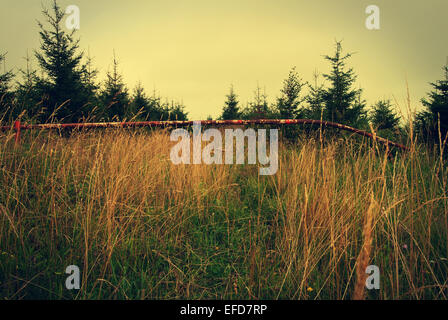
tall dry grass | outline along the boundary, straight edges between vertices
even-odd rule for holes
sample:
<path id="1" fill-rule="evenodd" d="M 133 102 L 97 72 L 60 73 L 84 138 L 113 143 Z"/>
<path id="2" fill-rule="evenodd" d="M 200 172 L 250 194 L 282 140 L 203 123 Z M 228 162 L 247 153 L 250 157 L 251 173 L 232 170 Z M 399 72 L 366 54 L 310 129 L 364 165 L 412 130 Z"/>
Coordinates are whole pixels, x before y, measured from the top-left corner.
<path id="1" fill-rule="evenodd" d="M 162 130 L 154 133 L 107 130 L 74 134 L 69 137 L 61 137 L 53 133 L 27 134 L 20 146 L 15 146 L 9 134 L 0 139 L 0 296 L 9 299 L 36 298 L 91 299 L 207 298 L 244 299 L 447 299 L 448 218 L 447 167 L 441 155 L 413 144 L 410 152 L 390 158 L 381 147 L 366 141 L 340 138 L 324 144 L 321 139 L 302 139 L 297 146 L 280 145 L 278 173 L 272 176 L 259 176 L 257 165 L 173 165 L 169 160 L 170 136 Z M 365 290 L 363 269 L 370 264 L 378 265 L 381 273 L 381 290 Z M 65 268 L 72 264 L 78 265 L 82 272 L 82 285 L 79 291 L 65 290 Z"/>

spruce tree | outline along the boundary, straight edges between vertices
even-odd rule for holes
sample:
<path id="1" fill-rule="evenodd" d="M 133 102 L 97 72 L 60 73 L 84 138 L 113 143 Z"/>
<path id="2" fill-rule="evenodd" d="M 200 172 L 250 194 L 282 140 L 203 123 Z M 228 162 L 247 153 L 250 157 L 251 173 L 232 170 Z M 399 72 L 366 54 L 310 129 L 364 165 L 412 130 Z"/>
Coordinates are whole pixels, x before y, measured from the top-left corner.
<path id="1" fill-rule="evenodd" d="M 162 103 L 160 107 L 161 113 L 161 120 L 174 120 L 183 121 L 188 120 L 188 117 L 186 112 L 185 111 L 185 107 L 183 103 L 172 100 L 170 101 L 172 102 L 165 101 L 167 102 Z"/>
<path id="2" fill-rule="evenodd" d="M 233 84 L 230 88 L 230 91 L 228 95 L 226 95 L 226 99 L 224 107 L 222 112 L 221 119 L 226 120 L 232 120 L 239 119 L 241 115 L 238 104 L 239 104 L 238 97 L 235 93 L 234 91 Z"/>
<path id="3" fill-rule="evenodd" d="M 431 141 L 439 141 L 439 121 L 440 123 L 440 134 L 443 141 L 448 133 L 448 64 L 443 67 L 445 78 L 429 84 L 433 87 L 433 90 L 429 93 L 427 98 L 422 99 L 422 103 L 425 109 L 418 114 L 416 118 L 416 130 L 420 132 L 423 136 Z"/>
<path id="4" fill-rule="evenodd" d="M 134 93 L 132 99 L 132 109 L 134 113 L 138 115 L 138 118 L 144 120 L 151 121 L 168 120 L 170 113 L 180 118 L 185 118 L 181 116 L 179 110 L 183 110 L 179 103 L 177 106 L 173 101 L 171 104 L 166 103 L 164 106 L 161 102 L 161 98 L 155 95 L 155 93 L 150 97 L 147 96 L 140 81 L 134 89 Z M 175 105 L 175 111 L 170 111 L 173 105 Z"/>
<path id="5" fill-rule="evenodd" d="M 248 106 L 245 111 L 244 119 L 266 119 L 270 117 L 271 112 L 268 104 L 267 97 L 265 90 L 262 90 L 258 84 L 254 94 L 254 100 L 248 103 Z"/>
<path id="6" fill-rule="evenodd" d="M 281 90 L 281 96 L 277 100 L 277 108 L 279 115 L 280 119 L 292 119 L 303 118 L 305 114 L 304 110 L 301 106 L 301 104 L 304 100 L 301 96 L 302 89 L 306 84 L 299 76 L 294 66 L 290 71 L 288 76 L 283 82 L 283 86 Z M 291 142 L 296 139 L 299 131 L 296 126 L 290 126 L 286 127 L 283 127 L 281 131 L 284 138 Z"/>
<path id="7" fill-rule="evenodd" d="M 97 79 L 98 71 L 97 69 L 93 67 L 93 60 L 89 52 L 86 58 L 86 62 L 82 68 L 82 75 L 81 80 L 84 86 L 87 102 L 84 106 L 82 111 L 84 116 L 93 119 L 97 118 L 101 113 L 100 107 L 99 106 L 100 102 L 98 98 L 98 94 L 99 86 L 96 80 Z"/>
<path id="8" fill-rule="evenodd" d="M 19 71 L 21 75 L 21 80 L 17 82 L 16 95 L 16 103 L 18 108 L 23 112 L 23 116 L 29 120 L 38 119 L 40 118 L 42 110 L 42 98 L 43 94 L 44 94 L 39 86 L 39 78 L 37 75 L 37 71 L 33 69 L 30 57 L 27 52 L 27 56 L 25 57 L 26 63 L 26 69 L 20 69 Z"/>
<path id="9" fill-rule="evenodd" d="M 162 100 L 160 96 L 156 94 L 155 90 L 154 90 L 152 95 L 148 98 L 148 104 L 147 108 L 145 108 L 147 114 L 146 115 L 147 119 L 153 121 L 158 121 L 163 120 L 165 116 L 164 113 Z"/>
<path id="10" fill-rule="evenodd" d="M 319 73 L 316 71 L 313 75 L 314 80 L 312 84 L 308 84 L 309 94 L 304 98 L 308 105 L 304 112 L 304 118 L 319 120 L 323 117 L 324 99 L 323 97 L 324 87 L 323 83 L 319 83 Z"/>
<path id="11" fill-rule="evenodd" d="M 10 108 L 10 103 L 13 96 L 11 90 L 10 86 L 10 82 L 13 78 L 14 74 L 10 71 L 6 71 L 5 65 L 6 53 L 4 54 L 0 54 L 0 68 L 4 70 L 0 74 L 0 119 L 1 119 L 8 115 L 6 114 Z M 15 116 L 10 113 L 9 116 Z"/>
<path id="12" fill-rule="evenodd" d="M 346 110 L 345 117 L 345 122 L 356 128 L 361 129 L 368 129 L 368 113 L 366 109 L 367 104 L 365 99 L 362 98 L 362 94 L 363 90 L 361 88 L 357 90 L 355 99 L 351 107 Z"/>
<path id="13" fill-rule="evenodd" d="M 75 30 L 69 33 L 64 30 L 63 21 L 65 13 L 54 0 L 52 7 L 52 12 L 44 8 L 42 12 L 50 29 L 46 29 L 42 23 L 38 22 L 40 30 L 39 34 L 41 39 L 40 51 L 35 51 L 35 55 L 40 66 L 45 76 L 39 79 L 39 86 L 42 90 L 44 95 L 48 97 L 45 103 L 47 110 L 45 117 L 52 115 L 61 121 L 68 122 L 78 121 L 83 115 L 83 110 L 88 101 L 88 96 L 82 78 L 84 68 L 82 64 L 83 53 L 79 51 L 79 39 L 74 39 Z"/>
<path id="14" fill-rule="evenodd" d="M 184 104 L 180 102 L 175 102 L 173 100 L 169 109 L 169 113 L 168 120 L 171 120 L 184 121 L 188 120 L 188 114 L 189 113 L 185 112 L 185 108 Z"/>
<path id="15" fill-rule="evenodd" d="M 144 91 L 144 89 L 140 81 L 134 89 L 134 92 L 132 98 L 132 109 L 135 113 L 139 115 L 139 118 L 142 118 L 146 120 L 149 119 L 151 113 L 149 100 L 146 95 Z"/>
<path id="16" fill-rule="evenodd" d="M 376 104 L 372 106 L 372 110 L 370 114 L 370 121 L 373 127 L 378 130 L 392 130 L 397 129 L 399 122 L 399 118 L 394 111 L 391 104 L 390 100 L 379 100 Z"/>
<path id="17" fill-rule="evenodd" d="M 104 87 L 100 94 L 100 99 L 102 103 L 103 113 L 103 117 L 109 120 L 114 120 L 121 121 L 131 117 L 130 102 L 128 91 L 123 81 L 122 75 L 118 72 L 118 62 L 114 53 L 112 71 L 107 71 L 106 80 L 104 84 Z"/>
<path id="18" fill-rule="evenodd" d="M 287 79 L 283 80 L 283 87 L 281 90 L 281 95 L 277 102 L 277 107 L 279 111 L 281 118 L 288 119 L 294 119 L 301 115 L 301 111 L 300 105 L 303 100 L 300 96 L 303 87 L 306 83 L 300 78 L 294 66 L 290 71 Z"/>
<path id="19" fill-rule="evenodd" d="M 323 75 L 325 79 L 329 81 L 330 85 L 323 93 L 323 97 L 325 105 L 325 111 L 326 119 L 330 121 L 351 125 L 356 125 L 357 121 L 363 116 L 365 103 L 360 98 L 361 90 L 353 89 L 352 88 L 357 78 L 352 68 L 346 68 L 346 61 L 353 55 L 350 53 L 343 55 L 341 42 L 336 42 L 336 48 L 334 56 L 325 56 L 325 59 L 330 62 L 332 69 L 330 73 Z"/>

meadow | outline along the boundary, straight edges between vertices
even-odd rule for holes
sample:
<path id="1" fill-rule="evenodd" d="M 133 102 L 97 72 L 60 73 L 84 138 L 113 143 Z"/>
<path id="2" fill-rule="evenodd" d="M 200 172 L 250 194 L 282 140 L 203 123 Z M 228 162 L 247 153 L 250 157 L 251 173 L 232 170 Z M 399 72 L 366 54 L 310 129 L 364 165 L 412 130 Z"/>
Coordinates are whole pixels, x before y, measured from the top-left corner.
<path id="1" fill-rule="evenodd" d="M 162 130 L 155 131 L 106 129 L 99 131 L 74 132 L 69 136 L 61 136 L 54 132 L 29 132 L 23 135 L 21 143 L 16 146 L 12 132 L 0 135 L 0 299 L 360 299 L 446 299 L 448 295 L 448 167 L 441 148 L 430 150 L 411 139 L 408 152 L 398 152 L 389 157 L 383 147 L 367 139 L 340 134 L 324 140 L 319 135 L 299 137 L 296 145 L 280 143 L 278 172 L 271 176 L 260 176 L 257 165 L 175 165 L 171 163 L 169 132 Z M 377 264 L 381 273 L 380 290 L 364 289 L 365 267 Z M 80 290 L 67 290 L 65 268 L 70 265 L 78 265 L 82 273 Z"/>

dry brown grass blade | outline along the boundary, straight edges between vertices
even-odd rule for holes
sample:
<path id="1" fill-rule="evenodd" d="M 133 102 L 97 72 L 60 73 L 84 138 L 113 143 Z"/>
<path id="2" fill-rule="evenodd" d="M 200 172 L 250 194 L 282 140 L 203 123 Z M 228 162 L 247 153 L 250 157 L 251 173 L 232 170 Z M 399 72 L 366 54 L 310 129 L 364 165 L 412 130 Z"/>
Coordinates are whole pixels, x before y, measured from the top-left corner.
<path id="1" fill-rule="evenodd" d="M 365 271 L 369 263 L 372 249 L 373 233 L 373 223 L 377 204 L 372 193 L 369 207 L 366 214 L 365 219 L 363 230 L 363 244 L 359 255 L 357 259 L 357 265 L 356 270 L 357 278 L 353 295 L 353 300 L 365 300 L 365 284 L 367 277 Z"/>

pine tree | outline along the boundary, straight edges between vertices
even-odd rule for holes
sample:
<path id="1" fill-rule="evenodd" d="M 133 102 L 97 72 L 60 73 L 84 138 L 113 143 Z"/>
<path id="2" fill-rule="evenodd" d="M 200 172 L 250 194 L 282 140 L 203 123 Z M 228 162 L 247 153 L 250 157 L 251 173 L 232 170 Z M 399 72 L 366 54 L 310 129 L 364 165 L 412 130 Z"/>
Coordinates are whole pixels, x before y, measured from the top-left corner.
<path id="1" fill-rule="evenodd" d="M 427 98 L 422 99 L 422 104 L 424 105 L 425 109 L 417 115 L 415 128 L 422 135 L 431 141 L 439 141 L 439 121 L 440 123 L 440 132 L 442 140 L 443 141 L 448 133 L 448 64 L 443 67 L 445 75 L 445 79 L 430 83 L 433 88 L 433 90 L 429 93 Z"/>
<path id="2" fill-rule="evenodd" d="M 349 53 L 343 56 L 341 42 L 336 42 L 336 50 L 334 56 L 325 56 L 325 59 L 329 61 L 332 67 L 331 73 L 322 75 L 330 82 L 330 87 L 323 91 L 323 96 L 325 107 L 326 119 L 333 122 L 337 122 L 351 125 L 355 125 L 362 116 L 363 112 L 363 104 L 360 96 L 361 90 L 351 89 L 357 78 L 352 68 L 347 69 L 345 62 L 353 55 Z M 356 103 L 358 98 L 358 103 Z"/>
<path id="3" fill-rule="evenodd" d="M 241 115 L 238 104 L 239 104 L 238 97 L 235 93 L 234 91 L 233 84 L 230 88 L 230 91 L 228 95 L 226 95 L 226 99 L 224 107 L 222 112 L 221 119 L 226 120 L 232 120 L 239 119 Z"/>
<path id="4" fill-rule="evenodd" d="M 114 53 L 112 71 L 108 71 L 106 77 L 107 77 L 105 82 L 104 87 L 100 94 L 100 99 L 102 103 L 103 113 L 103 117 L 109 120 L 115 120 L 122 121 L 132 116 L 130 108 L 130 102 L 129 98 L 128 91 L 123 81 L 122 75 L 118 72 L 118 62 Z"/>
<path id="5" fill-rule="evenodd" d="M 372 111 L 369 118 L 372 125 L 375 129 L 380 130 L 392 130 L 397 129 L 399 122 L 399 118 L 394 111 L 391 104 L 390 100 L 379 100 L 376 104 L 372 106 Z"/>
<path id="6" fill-rule="evenodd" d="M 45 116 L 53 115 L 60 120 L 67 122 L 78 121 L 83 115 L 83 109 L 88 102 L 88 96 L 82 80 L 82 74 L 84 69 L 82 64 L 83 52 L 78 52 L 79 46 L 79 40 L 74 39 L 75 30 L 69 33 L 65 32 L 63 28 L 64 11 L 60 8 L 55 0 L 52 6 L 52 13 L 46 9 L 42 11 L 50 28 L 46 30 L 42 23 L 38 22 L 41 40 L 40 52 L 35 51 L 35 55 L 45 77 L 39 78 L 39 86 L 48 98 L 45 102 L 47 109 Z"/>

